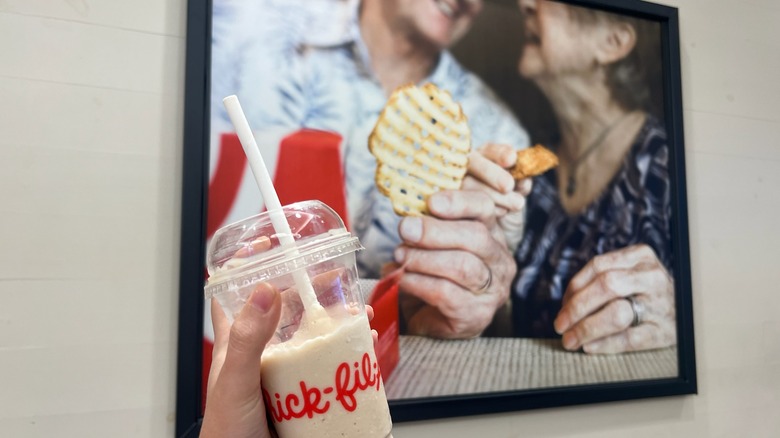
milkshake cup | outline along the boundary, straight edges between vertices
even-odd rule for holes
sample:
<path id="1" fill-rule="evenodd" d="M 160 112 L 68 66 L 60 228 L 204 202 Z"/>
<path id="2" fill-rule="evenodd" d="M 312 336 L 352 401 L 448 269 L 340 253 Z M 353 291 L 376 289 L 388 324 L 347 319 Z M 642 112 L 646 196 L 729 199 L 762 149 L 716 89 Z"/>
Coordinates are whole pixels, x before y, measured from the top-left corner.
<path id="1" fill-rule="evenodd" d="M 289 236 L 275 228 L 269 211 L 219 229 L 210 242 L 207 257 L 209 277 L 205 290 L 206 296 L 217 300 L 231 321 L 239 312 L 259 282 L 271 283 L 280 293 L 282 302 L 281 318 L 274 335 L 264 351 L 261 362 L 262 387 L 266 408 L 280 438 L 338 437 L 383 438 L 391 436 L 392 423 L 359 283 L 355 260 L 355 251 L 362 249 L 358 240 L 348 232 L 339 216 L 326 205 L 318 201 L 308 201 L 284 206 L 282 211 L 289 226 Z"/>

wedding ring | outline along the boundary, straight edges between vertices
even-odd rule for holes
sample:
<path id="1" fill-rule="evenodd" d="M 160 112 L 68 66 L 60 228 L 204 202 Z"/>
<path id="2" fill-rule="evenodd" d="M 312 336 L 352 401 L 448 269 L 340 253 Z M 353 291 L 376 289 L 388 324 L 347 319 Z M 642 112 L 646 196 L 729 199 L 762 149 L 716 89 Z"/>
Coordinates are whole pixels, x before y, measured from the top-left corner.
<path id="1" fill-rule="evenodd" d="M 488 277 L 484 285 L 474 292 L 476 295 L 480 295 L 486 292 L 491 285 L 492 283 L 492 271 L 488 266 Z"/>
<path id="2" fill-rule="evenodd" d="M 638 301 L 636 295 L 631 295 L 624 298 L 630 303 L 632 309 L 633 315 L 633 319 L 630 326 L 635 327 L 643 323 L 644 305 Z"/>

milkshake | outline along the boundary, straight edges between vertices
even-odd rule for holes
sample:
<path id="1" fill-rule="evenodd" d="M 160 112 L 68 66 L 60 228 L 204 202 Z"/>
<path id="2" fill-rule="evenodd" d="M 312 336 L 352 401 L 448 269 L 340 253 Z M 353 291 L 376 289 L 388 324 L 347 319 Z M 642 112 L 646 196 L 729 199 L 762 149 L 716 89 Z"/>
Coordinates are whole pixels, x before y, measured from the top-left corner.
<path id="1" fill-rule="evenodd" d="M 380 370 L 377 361 L 355 263 L 355 251 L 362 248 L 356 238 L 349 233 L 336 213 L 319 201 L 308 201 L 283 207 L 291 235 L 282 237 L 275 231 L 267 212 L 219 229 L 210 243 L 207 259 L 209 274 L 206 296 L 217 300 L 231 319 L 239 312 L 258 282 L 268 283 L 279 289 L 282 302 L 282 314 L 275 333 L 264 352 L 261 363 L 263 399 L 280 438 L 336 437 L 385 438 L 390 436 L 392 425 Z M 301 283 L 301 278 L 308 279 L 305 285 Z"/>
<path id="2" fill-rule="evenodd" d="M 289 342 L 271 346 L 264 352 L 262 364 L 263 394 L 267 408 L 278 432 L 281 437 L 387 437 L 392 427 L 381 376 L 370 335 L 368 320 L 364 314 L 358 314 L 341 321 L 333 331 L 325 333 L 304 333 L 299 342 Z M 316 331 L 328 326 L 320 324 Z M 289 376 L 305 376 L 300 380 Z"/>

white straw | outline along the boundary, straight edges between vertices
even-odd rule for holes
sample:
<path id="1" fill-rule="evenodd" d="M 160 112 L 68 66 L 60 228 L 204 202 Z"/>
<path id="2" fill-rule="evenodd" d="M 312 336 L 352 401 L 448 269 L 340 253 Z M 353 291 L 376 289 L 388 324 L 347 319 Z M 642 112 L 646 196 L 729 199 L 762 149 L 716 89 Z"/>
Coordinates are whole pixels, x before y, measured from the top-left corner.
<path id="1" fill-rule="evenodd" d="M 233 124 L 246 155 L 250 166 L 260 190 L 275 231 L 283 248 L 288 249 L 293 255 L 298 253 L 296 245 L 289 224 L 286 219 L 279 199 L 255 139 L 238 99 L 234 94 L 223 99 L 223 103 Z M 320 306 L 307 273 L 303 270 L 295 270 L 292 275 L 306 310 L 312 310 Z"/>

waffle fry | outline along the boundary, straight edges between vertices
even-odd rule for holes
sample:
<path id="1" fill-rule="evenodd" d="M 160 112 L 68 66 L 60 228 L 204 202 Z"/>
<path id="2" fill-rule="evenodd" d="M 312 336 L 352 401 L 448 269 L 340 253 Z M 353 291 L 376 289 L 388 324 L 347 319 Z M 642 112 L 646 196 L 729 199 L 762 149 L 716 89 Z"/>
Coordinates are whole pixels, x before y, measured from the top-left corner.
<path id="1" fill-rule="evenodd" d="M 519 179 L 537 176 L 558 165 L 559 161 L 556 155 L 548 149 L 540 145 L 536 145 L 532 147 L 518 151 L 517 156 L 517 161 L 515 166 L 511 171 L 512 175 L 515 179 Z"/>
<path id="2" fill-rule="evenodd" d="M 429 83 L 420 87 L 409 85 L 401 87 L 391 95 L 369 138 L 369 149 L 377 160 L 375 181 L 380 192 L 389 197 L 397 214 L 405 216 L 420 216 L 428 213 L 426 201 L 428 196 L 441 189 L 459 189 L 467 170 L 468 160 L 467 156 L 471 149 L 471 137 L 467 119 L 458 103 L 448 93 Z"/>

